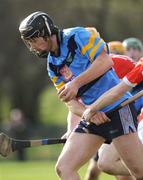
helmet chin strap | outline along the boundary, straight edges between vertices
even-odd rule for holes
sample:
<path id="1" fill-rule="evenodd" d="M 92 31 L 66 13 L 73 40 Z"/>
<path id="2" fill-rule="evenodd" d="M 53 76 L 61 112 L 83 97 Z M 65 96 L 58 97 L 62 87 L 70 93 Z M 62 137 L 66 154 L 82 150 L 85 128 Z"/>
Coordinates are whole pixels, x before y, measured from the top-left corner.
<path id="1" fill-rule="evenodd" d="M 47 58 L 47 57 L 49 53 L 48 51 L 44 50 L 40 52 L 39 51 L 31 50 L 30 50 L 33 54 L 40 58 Z"/>
<path id="2" fill-rule="evenodd" d="M 37 56 L 41 58 L 47 58 L 47 57 L 49 53 L 50 52 L 44 51 L 43 51 L 39 53 L 36 53 Z"/>

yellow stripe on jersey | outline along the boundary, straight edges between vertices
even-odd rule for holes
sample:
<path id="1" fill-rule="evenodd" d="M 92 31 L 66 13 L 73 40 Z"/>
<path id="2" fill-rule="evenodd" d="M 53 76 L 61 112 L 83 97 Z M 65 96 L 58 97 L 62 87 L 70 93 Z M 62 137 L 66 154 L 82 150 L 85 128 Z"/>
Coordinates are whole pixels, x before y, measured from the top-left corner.
<path id="1" fill-rule="evenodd" d="M 82 55 L 84 55 L 88 49 L 89 49 L 94 45 L 95 37 L 96 37 L 93 33 L 90 37 L 88 44 L 82 47 L 81 52 Z"/>
<path id="2" fill-rule="evenodd" d="M 103 42 L 104 42 L 101 38 L 100 40 L 94 47 L 94 49 L 93 47 L 89 55 L 90 59 L 91 60 L 92 60 L 95 54 L 95 53 L 101 44 Z"/>
<path id="3" fill-rule="evenodd" d="M 54 84 L 57 90 L 59 90 L 65 83 L 66 82 L 62 81 L 58 84 Z"/>
<path id="4" fill-rule="evenodd" d="M 96 37 L 100 37 L 100 36 L 96 29 L 91 27 L 90 29 L 90 27 L 85 29 L 91 33 L 91 35 L 89 39 L 88 44 L 86 44 L 86 45 L 82 47 L 81 52 L 82 55 L 84 55 L 88 49 L 90 49 L 94 44 L 95 39 Z"/>
<path id="5" fill-rule="evenodd" d="M 54 84 L 55 84 L 56 80 L 57 82 L 58 77 L 57 76 L 53 76 L 52 79 L 51 79 Z"/>
<path id="6" fill-rule="evenodd" d="M 51 79 L 53 83 L 57 90 L 61 88 L 65 83 L 66 82 L 62 81 L 58 84 L 56 84 L 56 82 L 58 78 L 57 76 L 53 76 L 53 78 Z"/>

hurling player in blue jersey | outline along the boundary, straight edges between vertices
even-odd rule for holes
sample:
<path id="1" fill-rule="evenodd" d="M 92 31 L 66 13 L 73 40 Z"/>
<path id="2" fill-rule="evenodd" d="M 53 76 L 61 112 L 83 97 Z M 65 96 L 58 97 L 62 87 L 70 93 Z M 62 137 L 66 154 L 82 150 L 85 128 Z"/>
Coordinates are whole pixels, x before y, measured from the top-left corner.
<path id="1" fill-rule="evenodd" d="M 88 28 L 78 27 L 60 30 L 55 26 L 49 15 L 43 12 L 34 12 L 23 20 L 20 25 L 19 30 L 21 34 L 21 37 L 31 52 L 40 57 L 47 57 L 48 73 L 55 86 L 58 91 L 57 92 L 60 99 L 65 102 L 71 112 L 81 117 L 86 107 L 94 102 L 105 92 L 119 83 L 119 80 L 112 69 L 113 62 L 112 61 L 108 54 L 108 48 L 105 42 L 101 39 L 99 34 L 95 28 Z M 77 127 L 73 131 L 68 138 L 59 158 L 56 167 L 58 176 L 63 180 L 79 180 L 80 178 L 77 172 L 81 166 L 87 162 L 97 151 L 104 141 L 112 141 L 131 173 L 133 175 L 138 179 L 143 177 L 143 172 L 141 167 L 143 167 L 143 159 L 141 158 L 142 154 L 139 141 L 135 134 L 136 130 L 136 117 L 133 105 L 131 104 L 109 115 L 109 122 L 98 126 L 92 123 L 90 124 L 83 120 L 81 120 Z M 130 96 L 127 92 L 122 98 L 110 105 L 102 109 L 103 113 L 111 110 L 130 97 Z M 133 150 L 132 146 L 136 146 L 136 158 L 132 156 Z M 128 114 L 125 119 L 123 114 Z M 72 122 L 68 123 L 73 126 Z"/>

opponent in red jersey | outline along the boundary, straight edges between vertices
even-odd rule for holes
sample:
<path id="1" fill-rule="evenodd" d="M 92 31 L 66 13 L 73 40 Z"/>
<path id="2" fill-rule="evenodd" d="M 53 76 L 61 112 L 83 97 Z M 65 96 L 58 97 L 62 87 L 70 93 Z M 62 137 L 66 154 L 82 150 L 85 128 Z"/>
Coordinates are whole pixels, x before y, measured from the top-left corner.
<path id="1" fill-rule="evenodd" d="M 119 41 L 112 41 L 108 43 L 110 54 L 111 52 L 110 56 L 112 59 L 114 63 L 113 67 L 116 73 L 119 78 L 120 79 L 121 79 L 135 67 L 135 63 L 134 63 L 133 59 L 129 58 L 131 57 L 125 56 L 126 50 L 122 43 Z"/>
<path id="2" fill-rule="evenodd" d="M 114 63 L 114 66 L 113 67 L 116 73 L 119 78 L 120 79 L 121 79 L 135 67 L 135 64 L 132 59 L 127 56 L 122 55 L 118 55 L 112 54 L 109 56 L 111 56 Z"/>
<path id="3" fill-rule="evenodd" d="M 138 84 L 143 81 L 143 56 L 136 65 L 134 69 L 123 78 L 123 81 L 128 85 L 132 87 L 134 87 Z"/>
<path id="4" fill-rule="evenodd" d="M 136 64 L 142 56 L 143 54 L 143 45 L 141 40 L 133 37 L 131 37 L 126 39 L 125 39 L 122 44 L 126 50 L 126 53 L 125 54 L 133 59 Z M 136 94 L 143 89 L 143 82 L 137 85 L 137 86 L 132 88 L 130 92 L 131 92 L 132 95 L 135 95 Z M 138 113 L 139 113 L 141 108 L 143 105 L 143 97 L 139 98 L 135 101 L 135 106 Z"/>
<path id="5" fill-rule="evenodd" d="M 143 81 L 143 56 L 139 61 L 134 69 L 123 78 L 123 81 L 128 85 L 134 87 L 138 84 Z M 140 139 L 142 142 L 143 144 L 143 129 L 142 131 L 143 127 L 143 107 L 140 114 L 138 117 L 138 135 Z"/>

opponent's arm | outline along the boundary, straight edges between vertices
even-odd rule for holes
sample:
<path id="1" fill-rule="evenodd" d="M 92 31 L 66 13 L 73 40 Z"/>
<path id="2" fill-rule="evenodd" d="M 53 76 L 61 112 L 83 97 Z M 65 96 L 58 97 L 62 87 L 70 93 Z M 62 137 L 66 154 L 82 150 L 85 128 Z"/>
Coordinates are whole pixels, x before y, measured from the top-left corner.
<path id="1" fill-rule="evenodd" d="M 125 92 L 129 90 L 133 87 L 140 83 L 142 80 L 143 82 L 143 62 L 142 57 L 138 63 L 135 68 L 133 68 L 131 72 L 130 72 L 124 77 L 122 82 L 121 82 L 116 86 L 109 90 L 105 93 L 95 102 L 83 113 L 83 117 L 88 120 L 90 120 L 93 115 L 99 110 L 110 104 L 111 104 L 116 101 L 123 96 Z"/>
<path id="2" fill-rule="evenodd" d="M 74 114 L 80 117 L 81 117 L 86 108 L 85 107 L 84 105 L 79 102 L 75 99 L 72 100 L 66 103 L 67 106 L 69 110 L 70 111 Z"/>
<path id="3" fill-rule="evenodd" d="M 87 120 L 89 121 L 96 112 L 100 110 L 106 106 L 107 106 L 113 103 L 119 99 L 124 95 L 124 93 L 131 89 L 132 87 L 128 85 L 122 81 L 123 82 L 121 82 L 117 85 L 106 92 L 95 101 L 83 114 L 83 117 Z"/>
<path id="4" fill-rule="evenodd" d="M 99 110 L 108 105 L 111 104 L 116 101 L 123 96 L 125 92 L 129 90 L 133 87 L 140 83 L 142 80 L 143 82 L 143 59 L 140 59 L 140 60 L 136 66 L 137 67 L 133 68 L 131 72 L 130 72 L 124 77 L 122 82 L 121 82 L 116 86 L 111 89 L 105 93 L 91 106 L 91 110 L 97 112 L 95 111 Z"/>
<path id="5" fill-rule="evenodd" d="M 132 88 L 132 87 L 126 84 L 123 81 L 121 82 L 117 85 L 106 92 L 95 101 L 90 107 L 92 110 L 92 111 L 96 111 L 95 112 L 113 103 L 122 97 L 126 92 Z"/>

